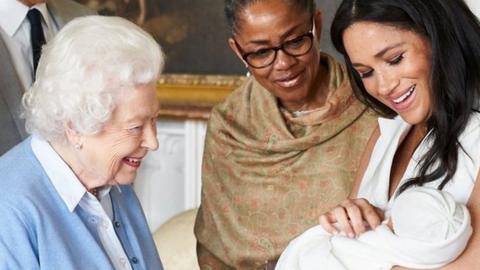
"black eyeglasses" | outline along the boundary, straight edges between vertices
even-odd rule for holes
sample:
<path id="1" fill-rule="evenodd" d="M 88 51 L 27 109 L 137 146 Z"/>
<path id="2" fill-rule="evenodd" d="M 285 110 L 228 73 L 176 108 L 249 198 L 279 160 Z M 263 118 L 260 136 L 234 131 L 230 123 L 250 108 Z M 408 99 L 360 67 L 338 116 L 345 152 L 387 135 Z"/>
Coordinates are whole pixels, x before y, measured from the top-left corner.
<path id="1" fill-rule="evenodd" d="M 242 58 L 248 63 L 248 65 L 254 68 L 263 68 L 268 66 L 272 64 L 275 60 L 277 56 L 277 52 L 281 50 L 288 55 L 295 57 L 304 55 L 308 53 L 312 47 L 314 34 L 313 33 L 314 24 L 312 30 L 302 35 L 290 40 L 284 42 L 278 46 L 274 47 L 266 48 L 255 51 L 242 54 Z M 235 43 L 240 50 L 241 48 L 235 39 Z"/>

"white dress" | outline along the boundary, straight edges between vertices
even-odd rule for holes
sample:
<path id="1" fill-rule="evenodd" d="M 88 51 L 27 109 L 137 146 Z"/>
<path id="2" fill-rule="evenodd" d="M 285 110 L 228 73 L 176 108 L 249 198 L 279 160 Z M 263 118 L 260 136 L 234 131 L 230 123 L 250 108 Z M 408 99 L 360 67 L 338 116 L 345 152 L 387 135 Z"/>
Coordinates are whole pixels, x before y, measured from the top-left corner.
<path id="1" fill-rule="evenodd" d="M 361 182 L 357 196 L 359 198 L 365 198 L 373 205 L 382 209 L 387 210 L 393 199 L 389 199 L 389 182 L 393 159 L 396 151 L 398 147 L 410 129 L 410 125 L 404 121 L 399 117 L 392 119 L 379 118 L 380 135 L 373 150 L 369 163 Z M 480 168 L 480 113 L 473 113 L 467 127 L 458 139 L 466 153 L 460 148 L 459 152 L 456 172 L 451 180 L 443 189 L 451 194 L 457 203 L 467 204 Z M 418 163 L 429 148 L 432 143 L 427 140 L 423 140 L 414 153 L 398 186 L 399 187 L 407 180 L 417 175 L 418 171 Z M 437 181 L 431 182 L 424 185 L 424 186 L 437 188 L 442 179 L 438 179 Z"/>

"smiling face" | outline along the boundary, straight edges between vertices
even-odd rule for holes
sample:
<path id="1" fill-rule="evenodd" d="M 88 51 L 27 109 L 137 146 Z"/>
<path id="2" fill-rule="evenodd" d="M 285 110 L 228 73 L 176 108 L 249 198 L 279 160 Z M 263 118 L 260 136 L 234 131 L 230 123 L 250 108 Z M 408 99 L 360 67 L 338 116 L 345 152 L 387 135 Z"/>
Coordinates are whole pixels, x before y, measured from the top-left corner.
<path id="1" fill-rule="evenodd" d="M 431 46 L 428 40 L 415 32 L 403 30 L 392 26 L 371 22 L 357 22 L 350 26 L 344 31 L 343 38 L 346 51 L 355 69 L 361 78 L 365 88 L 370 95 L 396 112 L 407 122 L 413 125 L 426 122 L 430 115 L 431 109 L 431 86 L 430 82 L 431 66 Z"/>
<path id="2" fill-rule="evenodd" d="M 263 49 L 279 46 L 284 43 L 295 39 L 311 31 L 313 26 L 312 14 L 289 4 L 282 0 L 266 0 L 252 3 L 246 6 L 240 13 L 238 23 L 238 29 L 233 38 L 229 39 L 229 44 L 232 49 L 243 62 L 242 54 L 246 53 L 257 52 Z M 316 90 L 317 77 L 319 66 L 319 42 L 321 30 L 321 15 L 318 11 L 314 16 L 315 26 L 312 48 L 307 53 L 300 56 L 291 56 L 280 50 L 277 53 L 276 59 L 271 65 L 261 68 L 248 67 L 250 72 L 260 84 L 278 98 L 285 108 L 295 110 L 305 104 L 310 96 L 311 92 Z"/>
<path id="3" fill-rule="evenodd" d="M 118 184 L 131 184 L 135 178 L 139 167 L 148 150 L 156 150 L 158 147 L 158 142 L 156 136 L 156 121 L 159 108 L 158 100 L 156 96 L 155 84 L 148 84 L 126 92 L 120 99 L 120 102 L 114 110 L 111 118 L 103 127 L 99 133 L 93 135 L 81 136 L 82 148 L 76 152 L 75 164 L 69 164 L 84 185 L 88 188 L 98 187 L 107 184 L 113 185 Z"/>

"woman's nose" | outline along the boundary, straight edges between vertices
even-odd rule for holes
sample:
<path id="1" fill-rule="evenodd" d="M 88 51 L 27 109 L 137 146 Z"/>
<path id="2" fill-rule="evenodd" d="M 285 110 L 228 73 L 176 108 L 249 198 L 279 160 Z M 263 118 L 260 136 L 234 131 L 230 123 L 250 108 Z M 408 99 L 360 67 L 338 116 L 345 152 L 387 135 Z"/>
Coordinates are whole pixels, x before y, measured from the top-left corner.
<path id="1" fill-rule="evenodd" d="M 147 126 L 144 131 L 143 136 L 142 146 L 151 150 L 157 150 L 159 145 L 157 137 L 156 123 L 154 121 L 152 124 L 148 125 Z"/>
<path id="2" fill-rule="evenodd" d="M 297 60 L 295 57 L 296 56 L 292 56 L 286 53 L 281 49 L 277 51 L 276 58 L 273 64 L 275 69 L 281 70 L 285 70 L 290 68 L 291 66 L 295 64 Z"/>
<path id="3" fill-rule="evenodd" d="M 398 85 L 399 80 L 396 78 L 395 74 L 392 74 L 388 72 L 384 72 L 378 73 L 377 71 L 377 90 L 380 95 L 384 96 L 388 96 Z"/>

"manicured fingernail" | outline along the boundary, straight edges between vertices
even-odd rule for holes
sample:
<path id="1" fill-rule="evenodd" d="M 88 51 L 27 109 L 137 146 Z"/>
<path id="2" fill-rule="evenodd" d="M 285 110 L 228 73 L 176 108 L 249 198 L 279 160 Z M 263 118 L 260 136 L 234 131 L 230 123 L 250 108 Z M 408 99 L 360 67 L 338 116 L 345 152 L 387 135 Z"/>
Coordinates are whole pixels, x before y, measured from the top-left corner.
<path id="1" fill-rule="evenodd" d="M 348 237 L 350 238 L 354 238 L 354 234 L 352 233 L 348 233 Z"/>

